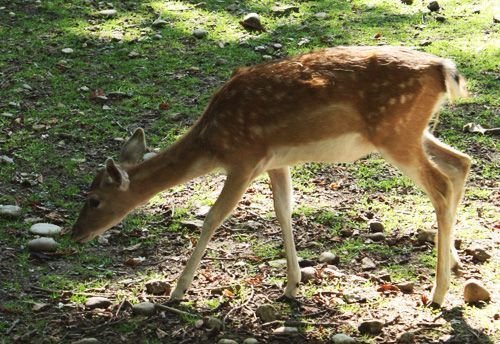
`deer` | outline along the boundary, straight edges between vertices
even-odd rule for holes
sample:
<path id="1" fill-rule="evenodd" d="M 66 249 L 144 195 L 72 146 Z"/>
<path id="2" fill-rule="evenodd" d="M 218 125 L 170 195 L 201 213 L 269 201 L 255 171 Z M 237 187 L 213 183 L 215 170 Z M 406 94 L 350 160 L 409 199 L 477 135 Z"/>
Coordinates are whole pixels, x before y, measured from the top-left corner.
<path id="1" fill-rule="evenodd" d="M 226 178 L 221 192 L 205 218 L 198 241 L 169 298 L 175 302 L 184 298 L 214 232 L 231 213 L 252 181 L 258 176 L 268 172 L 276 217 L 281 228 L 287 265 L 287 281 L 283 297 L 294 300 L 298 292 L 301 275 L 292 229 L 292 185 L 290 167 L 304 162 L 349 163 L 376 152 L 425 191 L 434 208 L 438 227 L 436 276 L 430 299 L 433 305 L 442 306 L 450 284 L 450 271 L 460 268 L 460 259 L 453 243 L 457 208 L 463 196 L 466 179 L 471 165 L 471 158 L 437 139 L 429 129 L 429 124 L 447 98 L 451 101 L 467 95 L 465 80 L 451 60 L 407 48 L 390 46 L 368 47 L 347 47 L 329 48 L 235 70 L 230 79 L 213 95 L 203 114 L 181 138 L 152 158 L 141 161 L 147 149 L 144 130 L 139 127 L 122 147 L 118 161 L 108 158 L 93 180 L 84 205 L 71 231 L 72 239 L 80 243 L 88 242 L 120 222 L 127 214 L 159 192 L 220 169 L 225 172 Z"/>

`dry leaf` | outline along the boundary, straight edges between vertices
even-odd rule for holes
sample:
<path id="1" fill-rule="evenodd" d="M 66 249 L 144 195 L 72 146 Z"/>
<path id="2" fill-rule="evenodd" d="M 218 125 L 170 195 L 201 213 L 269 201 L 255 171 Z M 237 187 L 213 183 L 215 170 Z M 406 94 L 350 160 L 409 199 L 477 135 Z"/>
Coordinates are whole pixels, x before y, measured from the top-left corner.
<path id="1" fill-rule="evenodd" d="M 169 109 L 169 104 L 165 102 L 163 102 L 159 104 L 159 109 L 165 111 Z"/>

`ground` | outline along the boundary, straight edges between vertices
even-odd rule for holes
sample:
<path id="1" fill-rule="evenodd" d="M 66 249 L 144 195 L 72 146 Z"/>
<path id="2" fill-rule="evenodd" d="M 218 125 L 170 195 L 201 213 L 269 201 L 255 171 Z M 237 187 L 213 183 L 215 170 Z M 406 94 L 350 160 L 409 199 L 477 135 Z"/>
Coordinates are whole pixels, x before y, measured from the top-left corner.
<path id="1" fill-rule="evenodd" d="M 263 343 L 329 343 L 334 333 L 346 333 L 361 343 L 390 343 L 409 335 L 415 343 L 499 343 L 499 162 L 498 139 L 492 133 L 462 132 L 464 124 L 475 123 L 487 128 L 499 127 L 500 69 L 498 9 L 492 1 L 439 1 L 441 10 L 430 13 L 424 0 L 406 4 L 395 1 L 282 1 L 278 5 L 271 1 L 126 1 L 114 2 L 76 1 L 13 1 L 0 3 L 0 194 L 0 204 L 18 204 L 24 212 L 16 219 L 0 218 L 0 342 L 70 343 L 83 338 L 96 338 L 103 343 L 125 342 L 164 343 L 214 343 L 223 338 L 239 341 L 252 336 Z M 286 280 L 280 229 L 274 217 L 268 179 L 264 175 L 254 182 L 232 215 L 216 233 L 185 301 L 174 308 L 189 313 L 181 315 L 168 310 L 148 317 L 131 314 L 132 305 L 144 301 L 164 303 L 199 235 L 198 222 L 221 190 L 224 176 L 216 173 L 160 193 L 100 239 L 82 246 L 71 242 L 67 236 L 56 237 L 60 248 L 53 254 L 30 253 L 25 246 L 33 236 L 27 231 L 33 222 L 49 222 L 70 228 L 78 213 L 86 189 L 99 165 L 109 156 L 116 156 L 124 139 L 138 126 L 145 128 L 152 149 L 164 148 L 185 132 L 202 112 L 210 97 L 237 68 L 322 47 L 348 45 L 404 45 L 453 59 L 468 82 L 470 97 L 443 109 L 434 135 L 473 157 L 473 165 L 456 225 L 459 253 L 464 265 L 462 276 L 454 277 L 448 298 L 441 309 L 425 307 L 434 278 L 435 254 L 432 243 L 418 238 L 419 231 L 436 229 L 432 207 L 423 193 L 375 154 L 350 165 L 306 165 L 293 168 L 295 203 L 293 223 L 301 265 L 315 267 L 315 276 L 301 287 L 297 304 L 278 301 Z M 493 294 L 490 302 L 470 305 L 463 302 L 463 285 L 467 279 L 476 278 Z M 248 31 L 240 23 L 246 13 L 257 12 L 266 31 Z M 360 334 L 358 324 L 373 318 L 385 324 L 378 335 Z M 255 314 L 259 305 L 273 304 L 278 319 L 266 323 Z M 110 307 L 91 310 L 84 305 L 92 295 L 111 299 Z M 375 242 L 369 238 L 369 221 L 382 222 L 385 237 Z M 327 250 L 341 258 L 335 267 L 327 268 L 316 259 Z M 477 244 L 492 256 L 484 262 L 475 261 L 467 249 Z M 162 295 L 147 293 L 146 284 L 154 279 L 168 282 Z M 393 286 L 403 282 L 413 282 L 414 290 L 406 294 Z M 298 333 L 282 334 L 272 332 L 282 325 L 298 328 Z M 224 322 L 221 329 L 209 330 L 210 316 Z M 362 258 L 371 258 L 376 268 L 363 271 Z M 206 30 L 199 39 L 191 34 L 196 28 Z M 100 14 L 100 10 L 116 9 L 116 13 Z"/>

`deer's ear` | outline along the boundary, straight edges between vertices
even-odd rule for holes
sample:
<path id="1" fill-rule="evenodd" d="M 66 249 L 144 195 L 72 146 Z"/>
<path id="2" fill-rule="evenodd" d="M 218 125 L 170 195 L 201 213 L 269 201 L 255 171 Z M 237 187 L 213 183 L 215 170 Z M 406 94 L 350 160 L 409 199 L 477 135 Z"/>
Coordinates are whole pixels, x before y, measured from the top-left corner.
<path id="1" fill-rule="evenodd" d="M 116 165 L 112 158 L 108 158 L 105 163 L 105 168 L 107 173 L 109 177 L 109 181 L 113 184 L 117 185 L 120 190 L 124 191 L 128 189 L 129 185 L 129 180 L 127 172 Z"/>
<path id="2" fill-rule="evenodd" d="M 137 128 L 132 136 L 124 145 L 121 150 L 119 161 L 121 164 L 130 165 L 134 165 L 141 161 L 143 156 L 146 151 L 146 142 L 144 130 L 141 128 Z"/>

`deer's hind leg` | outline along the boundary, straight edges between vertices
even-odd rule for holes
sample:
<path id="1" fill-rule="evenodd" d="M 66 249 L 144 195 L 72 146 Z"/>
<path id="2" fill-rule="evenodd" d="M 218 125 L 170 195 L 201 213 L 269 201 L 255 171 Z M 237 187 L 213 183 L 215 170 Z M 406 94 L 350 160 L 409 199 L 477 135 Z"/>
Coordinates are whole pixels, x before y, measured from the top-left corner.
<path id="1" fill-rule="evenodd" d="M 452 230 L 455 214 L 455 204 L 454 183 L 444 170 L 443 172 L 426 152 L 422 141 L 405 140 L 400 138 L 397 142 L 392 142 L 383 146 L 378 148 L 385 159 L 398 168 L 409 177 L 424 190 L 430 199 L 436 212 L 438 227 L 436 281 L 432 292 L 431 299 L 433 303 L 440 305 L 442 304 L 449 287 L 451 262 Z"/>

